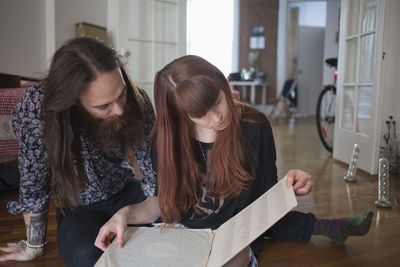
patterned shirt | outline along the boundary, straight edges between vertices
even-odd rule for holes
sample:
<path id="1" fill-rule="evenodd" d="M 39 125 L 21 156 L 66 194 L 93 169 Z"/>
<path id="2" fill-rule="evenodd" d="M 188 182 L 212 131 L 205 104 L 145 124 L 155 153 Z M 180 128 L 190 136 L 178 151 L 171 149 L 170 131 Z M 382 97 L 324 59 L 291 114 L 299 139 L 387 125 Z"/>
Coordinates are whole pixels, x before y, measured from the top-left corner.
<path id="1" fill-rule="evenodd" d="M 13 111 L 12 126 L 19 143 L 19 155 L 18 160 L 19 164 L 20 180 L 19 202 L 9 202 L 6 207 L 10 213 L 16 214 L 28 211 L 39 212 L 48 208 L 50 193 L 50 169 L 48 157 L 43 138 L 43 122 L 40 115 L 43 103 L 44 91 L 44 84 L 40 83 L 28 89 Z M 80 199 L 76 206 L 91 204 L 108 199 L 122 189 L 130 179 L 135 178 L 134 170 L 120 150 L 116 150 L 111 153 L 103 153 L 94 146 L 93 141 L 85 130 L 81 130 L 80 136 L 83 167 L 88 182 L 80 193 Z M 149 141 L 149 135 L 154 123 L 154 111 L 150 100 L 145 92 L 141 90 L 144 100 L 144 120 L 145 124 L 144 133 L 144 145 L 134 147 L 135 155 L 135 160 L 144 177 L 141 183 L 146 196 L 154 195 L 156 184 L 156 174 L 152 167 L 151 156 L 151 147 Z"/>

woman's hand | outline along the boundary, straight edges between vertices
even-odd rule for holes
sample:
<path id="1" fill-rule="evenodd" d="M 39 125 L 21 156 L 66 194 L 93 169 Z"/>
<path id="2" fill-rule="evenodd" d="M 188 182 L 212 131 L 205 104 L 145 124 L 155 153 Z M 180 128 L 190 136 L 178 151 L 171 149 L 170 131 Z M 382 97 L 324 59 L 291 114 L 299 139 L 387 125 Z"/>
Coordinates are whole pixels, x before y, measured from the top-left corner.
<path id="1" fill-rule="evenodd" d="M 295 169 L 296 170 L 290 170 L 287 174 L 287 186 L 289 187 L 293 187 L 294 191 L 297 196 L 301 196 L 309 194 L 311 191 L 313 186 L 313 182 L 312 177 L 309 173 L 299 170 Z"/>
<path id="2" fill-rule="evenodd" d="M 2 253 L 0 257 L 0 262 L 12 260 L 17 261 L 27 261 L 32 260 L 44 254 L 44 248 L 28 248 L 23 241 L 20 241 L 12 243 L 7 243 L 5 247 L 0 247 L 0 251 L 4 252 Z"/>
<path id="3" fill-rule="evenodd" d="M 99 248 L 104 251 L 105 251 L 110 244 L 113 238 L 116 236 L 116 241 L 119 247 L 122 248 L 124 241 L 123 236 L 128 223 L 129 206 L 125 206 L 127 207 L 122 208 L 116 213 L 113 215 L 109 221 L 101 227 L 98 235 L 95 241 L 95 246 Z"/>

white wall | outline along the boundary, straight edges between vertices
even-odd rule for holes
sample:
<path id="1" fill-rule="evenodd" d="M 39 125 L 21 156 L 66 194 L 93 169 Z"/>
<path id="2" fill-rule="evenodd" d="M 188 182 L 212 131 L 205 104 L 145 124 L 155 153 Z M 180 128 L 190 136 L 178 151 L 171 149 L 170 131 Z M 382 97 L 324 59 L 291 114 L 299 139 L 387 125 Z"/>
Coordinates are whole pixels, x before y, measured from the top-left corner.
<path id="1" fill-rule="evenodd" d="M 0 72 L 39 78 L 42 77 L 47 68 L 46 47 L 46 4 L 45 0 L 26 1 L 24 0 L 0 0 L 0 34 L 1 38 L 0 45 Z"/>
<path id="2" fill-rule="evenodd" d="M 383 93 L 383 100 L 381 116 L 381 136 L 388 130 L 385 122 L 391 114 L 396 121 L 396 126 L 397 140 L 400 140 L 400 77 L 399 73 L 400 59 L 399 46 L 400 48 L 400 32 L 399 28 L 400 22 L 400 17 L 398 13 L 400 9 L 400 1 L 396 0 L 388 0 L 386 2 L 385 23 L 384 21 L 385 28 L 384 32 L 383 49 L 386 53 L 385 58 L 382 62 L 381 80 Z"/>
<path id="3" fill-rule="evenodd" d="M 279 95 L 282 90 L 286 78 L 285 74 L 286 66 L 286 58 L 287 26 L 287 4 L 288 6 L 287 0 L 279 0 L 278 26 L 277 37 L 277 67 L 276 78 L 277 82 L 276 86 L 277 90 L 277 95 Z"/>
<path id="4" fill-rule="evenodd" d="M 107 27 L 107 0 L 55 0 L 55 29 L 56 49 L 60 47 L 65 41 L 70 39 L 75 36 L 75 24 L 78 22 L 86 22 L 94 24 L 105 27 Z"/>
<path id="5" fill-rule="evenodd" d="M 239 72 L 239 52 L 240 24 L 240 0 L 233 0 L 233 7 L 234 11 L 233 18 L 233 35 L 232 56 L 232 67 L 231 72 Z"/>
<path id="6" fill-rule="evenodd" d="M 338 57 L 338 44 L 335 39 L 338 32 L 339 26 L 339 13 L 341 2 L 340 0 L 330 0 L 326 3 L 327 5 L 326 12 L 327 10 L 326 19 L 325 37 L 324 44 L 324 59 Z M 329 67 L 323 62 L 323 84 L 332 84 L 333 80 L 334 69 Z"/>
<path id="7" fill-rule="evenodd" d="M 20 0 L 0 0 L 0 34 L 1 38 L 0 45 L 0 72 L 38 78 L 43 78 L 47 71 L 49 61 L 54 53 L 55 49 L 59 48 L 65 41 L 75 36 L 75 24 L 78 22 L 87 22 L 107 27 L 107 0 L 36 0 L 32 1 Z"/>
<path id="8" fill-rule="evenodd" d="M 289 1 L 288 8 L 299 7 L 299 26 L 320 27 L 326 27 L 326 9 L 327 5 L 326 1 L 310 1 L 304 0 L 306 1 Z"/>

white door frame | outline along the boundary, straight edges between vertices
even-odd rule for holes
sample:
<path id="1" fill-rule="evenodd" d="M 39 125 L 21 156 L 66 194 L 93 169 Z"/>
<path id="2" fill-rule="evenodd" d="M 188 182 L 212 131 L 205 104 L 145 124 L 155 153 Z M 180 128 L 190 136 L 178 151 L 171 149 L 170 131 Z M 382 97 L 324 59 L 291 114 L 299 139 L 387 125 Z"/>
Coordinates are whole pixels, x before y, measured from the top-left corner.
<path id="1" fill-rule="evenodd" d="M 358 133 L 356 129 L 358 109 L 358 86 L 362 86 L 362 83 L 359 83 L 358 72 L 358 68 L 356 67 L 356 79 L 354 84 L 355 92 L 354 104 L 355 108 L 352 119 L 353 123 L 352 129 L 345 130 L 340 126 L 343 119 L 344 109 L 344 85 L 346 54 L 347 25 L 346 20 L 348 16 L 347 1 L 343 1 L 341 9 L 340 36 L 338 68 L 337 98 L 336 109 L 337 113 L 335 123 L 335 130 L 333 154 L 334 158 L 345 163 L 349 163 L 353 146 L 356 142 L 360 147 L 360 157 L 358 163 L 359 168 L 372 174 L 376 174 L 378 169 L 379 148 L 380 134 L 380 126 L 381 120 L 379 112 L 382 106 L 382 91 L 380 88 L 380 73 L 382 61 L 381 52 L 382 50 L 383 28 L 385 0 L 378 0 L 377 18 L 377 22 L 375 30 L 376 50 L 375 58 L 376 64 L 374 67 L 374 77 L 372 81 L 372 90 L 373 94 L 370 113 L 371 117 L 369 135 Z M 360 37 L 357 38 L 357 61 L 356 66 L 360 65 L 360 55 L 359 47 Z M 360 34 L 360 24 L 361 18 L 359 18 L 357 34 Z"/>

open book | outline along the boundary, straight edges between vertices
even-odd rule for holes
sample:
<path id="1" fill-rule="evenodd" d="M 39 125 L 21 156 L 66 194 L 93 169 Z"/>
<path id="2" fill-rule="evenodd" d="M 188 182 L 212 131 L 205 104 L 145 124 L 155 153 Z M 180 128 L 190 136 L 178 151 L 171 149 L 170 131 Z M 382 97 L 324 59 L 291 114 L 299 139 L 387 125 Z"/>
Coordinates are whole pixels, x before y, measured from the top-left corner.
<path id="1" fill-rule="evenodd" d="M 178 266 L 209 267 L 220 267 L 231 259 L 297 205 L 293 189 L 286 186 L 286 176 L 275 185 L 251 204 L 215 230 L 207 229 L 190 229 L 163 227 L 132 227 L 127 229 L 125 233 L 125 244 L 123 248 L 118 248 L 115 242 L 111 243 L 95 265 L 97 267 L 131 266 L 156 267 Z"/>

